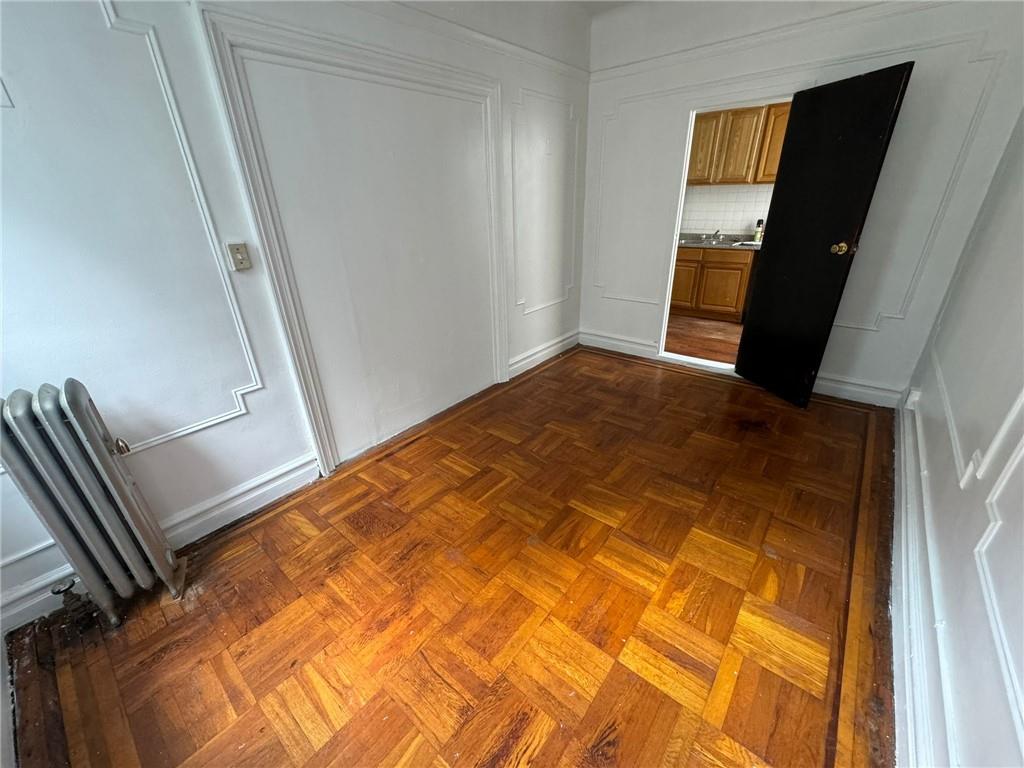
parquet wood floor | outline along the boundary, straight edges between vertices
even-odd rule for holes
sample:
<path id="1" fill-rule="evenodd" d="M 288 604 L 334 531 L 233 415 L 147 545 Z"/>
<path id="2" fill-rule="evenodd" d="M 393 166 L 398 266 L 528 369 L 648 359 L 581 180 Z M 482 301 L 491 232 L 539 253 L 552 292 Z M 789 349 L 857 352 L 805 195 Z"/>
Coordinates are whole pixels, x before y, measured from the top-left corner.
<path id="1" fill-rule="evenodd" d="M 122 628 L 105 629 L 86 619 L 58 615 L 13 635 L 19 752 L 23 766 L 389 766 L 448 765 L 813 766 L 891 761 L 891 738 L 877 712 L 887 708 L 885 629 L 886 582 L 875 578 L 876 567 L 887 568 L 885 510 L 891 502 L 891 415 L 879 409 L 820 398 L 801 411 L 745 383 L 579 348 L 508 385 L 497 387 L 347 466 L 299 494 L 191 549 L 188 593 L 179 603 L 158 595 L 135 602 Z"/>

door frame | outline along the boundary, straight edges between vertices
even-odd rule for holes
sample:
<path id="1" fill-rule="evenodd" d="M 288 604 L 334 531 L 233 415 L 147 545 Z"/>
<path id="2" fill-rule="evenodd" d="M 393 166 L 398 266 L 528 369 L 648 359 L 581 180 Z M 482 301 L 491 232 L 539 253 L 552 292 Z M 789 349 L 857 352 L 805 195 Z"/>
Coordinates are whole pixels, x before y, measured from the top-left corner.
<path id="1" fill-rule="evenodd" d="M 689 112 L 685 141 L 686 145 L 680 174 L 679 199 L 670 248 L 665 270 L 666 282 L 664 306 L 656 358 L 683 365 L 736 377 L 734 363 L 727 363 L 665 351 L 668 321 L 671 310 L 671 294 L 679 232 L 685 200 L 688 170 L 696 115 L 705 112 L 756 106 L 792 100 L 795 92 L 818 85 L 818 78 L 801 77 L 769 85 L 745 87 L 730 83 L 716 85 L 702 85 L 698 93 L 687 99 Z"/>
<path id="2" fill-rule="evenodd" d="M 321 474 L 328 477 L 346 457 L 339 455 L 295 275 L 258 131 L 243 65 L 245 58 L 276 57 L 316 71 L 349 72 L 367 81 L 418 86 L 429 92 L 441 92 L 479 103 L 482 110 L 488 197 L 488 233 L 493 381 L 507 381 L 509 374 L 509 328 L 507 263 L 503 252 L 501 190 L 504 186 L 499 145 L 502 135 L 499 82 L 457 67 L 437 64 L 379 47 L 355 46 L 345 41 L 279 24 L 259 16 L 196 4 L 195 19 L 214 74 L 238 174 L 252 218 L 254 232 L 267 265 L 273 303 L 283 327 L 286 353 L 297 384 L 303 411 Z"/>

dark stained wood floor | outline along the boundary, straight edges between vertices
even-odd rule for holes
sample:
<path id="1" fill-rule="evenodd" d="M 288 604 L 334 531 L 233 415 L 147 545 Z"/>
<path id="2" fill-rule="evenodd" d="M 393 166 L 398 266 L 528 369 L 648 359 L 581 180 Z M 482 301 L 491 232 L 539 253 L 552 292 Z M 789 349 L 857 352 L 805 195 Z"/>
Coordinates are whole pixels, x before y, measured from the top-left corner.
<path id="1" fill-rule="evenodd" d="M 886 557 L 885 511 L 891 508 L 891 414 L 879 409 L 820 398 L 801 411 L 741 382 L 579 348 L 352 463 L 327 480 L 191 550 L 188 594 L 178 603 L 159 595 L 135 602 L 123 626 L 114 630 L 59 615 L 13 635 L 19 752 L 23 765 L 128 766 L 624 765 L 811 766 L 891 761 L 891 725 L 877 724 L 891 689 L 877 639 L 886 635 Z"/>
<path id="2" fill-rule="evenodd" d="M 667 326 L 665 350 L 677 354 L 728 363 L 735 363 L 740 337 L 742 333 L 742 325 L 737 323 L 692 317 L 670 312 Z"/>

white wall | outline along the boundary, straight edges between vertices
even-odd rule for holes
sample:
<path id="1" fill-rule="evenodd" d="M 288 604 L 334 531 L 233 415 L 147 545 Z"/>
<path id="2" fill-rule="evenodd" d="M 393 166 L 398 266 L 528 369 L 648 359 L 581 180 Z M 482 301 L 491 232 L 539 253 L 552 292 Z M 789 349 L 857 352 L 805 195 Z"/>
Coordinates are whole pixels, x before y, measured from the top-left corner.
<path id="1" fill-rule="evenodd" d="M 3 132 L 3 364 L 0 392 L 76 377 L 87 384 L 114 434 L 124 437 L 134 448 L 129 461 L 158 516 L 178 545 L 317 477 L 317 472 L 268 290 L 265 267 L 238 188 L 194 26 L 185 5 L 147 6 L 146 22 L 157 23 L 165 71 L 155 69 L 144 26 L 121 21 L 109 28 L 100 3 L 29 3 L 3 5 L 4 84 L 14 106 L 0 110 Z M 52 605 L 46 588 L 68 570 L 63 558 L 5 475 L 2 482 L 0 569 L 3 632 Z M 250 272 L 229 273 L 220 243 L 230 240 L 248 241 L 256 265 Z M 170 113 L 161 88 L 173 83 L 175 114 Z"/>
<path id="2" fill-rule="evenodd" d="M 1024 210 L 1024 130 L 1020 118 L 983 206 L 914 377 L 907 407 L 901 413 L 901 502 L 897 511 L 893 607 L 900 765 L 1021 765 L 1024 761 L 1024 532 L 1024 229 L 1020 213 Z"/>
<path id="3" fill-rule="evenodd" d="M 694 185 L 686 188 L 679 232 L 684 233 L 713 233 L 717 230 L 730 234 L 754 233 L 757 220 L 766 218 L 774 188 L 774 184 L 738 185 Z"/>
<path id="4" fill-rule="evenodd" d="M 423 14 L 444 19 L 465 28 L 546 56 L 584 71 L 589 69 L 590 12 L 584 3 L 543 0 L 514 1 L 494 0 L 486 2 L 409 2 L 404 5 Z"/>
<path id="5" fill-rule="evenodd" d="M 912 59 L 916 64 L 818 379 L 817 390 L 894 406 L 907 386 L 972 223 L 1021 105 L 1021 8 L 1020 4 L 975 3 L 936 5 L 882 4 L 735 38 L 726 43 L 698 45 L 658 58 L 594 72 L 591 79 L 585 229 L 581 337 L 584 341 L 638 354 L 657 355 L 674 255 L 677 202 L 685 165 L 685 137 L 692 111 L 787 98 L 797 90 Z M 660 11 L 630 5 L 595 16 L 591 40 L 592 62 L 619 61 L 627 50 L 639 55 L 647 19 Z M 701 6 L 701 23 L 708 41 L 730 26 L 736 11 L 726 5 L 717 10 Z M 675 28 L 692 40 L 695 30 L 686 24 L 682 9 Z"/>
<path id="6" fill-rule="evenodd" d="M 779 1 L 752 2 L 729 0 L 696 0 L 684 2 L 640 2 L 608 3 L 605 10 L 599 5 L 591 27 L 591 49 L 590 68 L 593 73 L 601 73 L 640 61 L 653 62 L 682 50 L 698 50 L 710 44 L 757 35 L 768 35 L 795 27 L 815 19 L 831 17 L 838 21 L 850 12 L 868 4 L 851 2 Z"/>
<path id="7" fill-rule="evenodd" d="M 291 340 L 300 351 L 302 392 L 317 413 L 317 445 L 329 467 L 573 343 L 578 325 L 578 286 L 586 77 L 580 70 L 473 35 L 436 34 L 436 19 L 403 7 L 330 4 L 204 4 L 203 23 L 216 49 L 216 63 L 261 229 L 269 233 L 275 286 L 294 311 L 287 316 Z"/>
<path id="8" fill-rule="evenodd" d="M 3 392 L 73 375 L 87 383 L 113 431 L 134 446 L 129 462 L 174 543 L 183 544 L 314 479 L 318 471 L 268 267 L 267 231 L 236 163 L 234 141 L 199 10 L 186 4 L 83 3 L 3 4 L 3 81 L 14 107 L 3 108 Z M 254 63 L 252 83 L 283 234 L 303 280 L 309 313 L 354 309 L 360 321 L 338 329 L 335 361 L 363 391 L 384 395 L 359 402 L 377 421 L 368 428 L 343 423 L 340 456 L 351 454 L 508 374 L 524 369 L 574 342 L 580 309 L 578 284 L 587 87 L 586 71 L 407 8 L 388 4 L 229 3 L 218 10 L 251 16 L 252 28 L 284 30 L 294 46 L 317 45 L 329 55 L 358 48 L 385 80 L 403 68 L 429 73 L 439 84 L 419 91 L 383 88 L 366 79 L 286 74 L 287 67 Z M 0 551 L 3 631 L 52 607 L 47 588 L 69 568 L 4 475 Z M 229 272 L 221 245 L 247 241 L 255 266 L 248 272 Z M 404 141 L 422 130 L 418 153 L 396 153 L 386 174 L 387 143 Z M 522 30 L 540 29 L 553 10 L 540 8 Z M 343 123 L 346 102 L 374 121 Z M 490 94 L 487 103 L 451 95 L 474 87 Z M 415 125 L 420 109 L 435 109 L 434 120 Z M 580 10 L 566 7 L 562 27 Z M 431 377 L 450 364 L 455 375 Z M 494 295 L 502 276 L 505 295 Z"/>

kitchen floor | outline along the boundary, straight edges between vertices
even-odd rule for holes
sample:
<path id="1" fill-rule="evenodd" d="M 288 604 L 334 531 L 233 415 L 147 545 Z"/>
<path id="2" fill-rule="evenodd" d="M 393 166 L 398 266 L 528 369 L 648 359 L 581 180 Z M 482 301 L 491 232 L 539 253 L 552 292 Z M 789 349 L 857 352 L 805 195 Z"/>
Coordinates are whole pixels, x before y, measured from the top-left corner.
<path id="1" fill-rule="evenodd" d="M 18 746 L 22 768 L 61 765 L 223 766 L 804 765 L 892 764 L 892 709 L 888 609 L 893 470 L 891 411 L 822 397 L 798 409 L 742 381 L 580 348 L 466 403 L 338 470 L 333 476 L 189 551 L 189 587 L 180 602 L 155 594 L 136 601 L 120 629 L 58 615 L 17 631 L 12 638 Z"/>
<path id="2" fill-rule="evenodd" d="M 672 353 L 727 363 L 735 363 L 740 337 L 742 333 L 743 324 L 692 317 L 670 311 L 668 322 L 665 345 L 665 351 Z"/>

